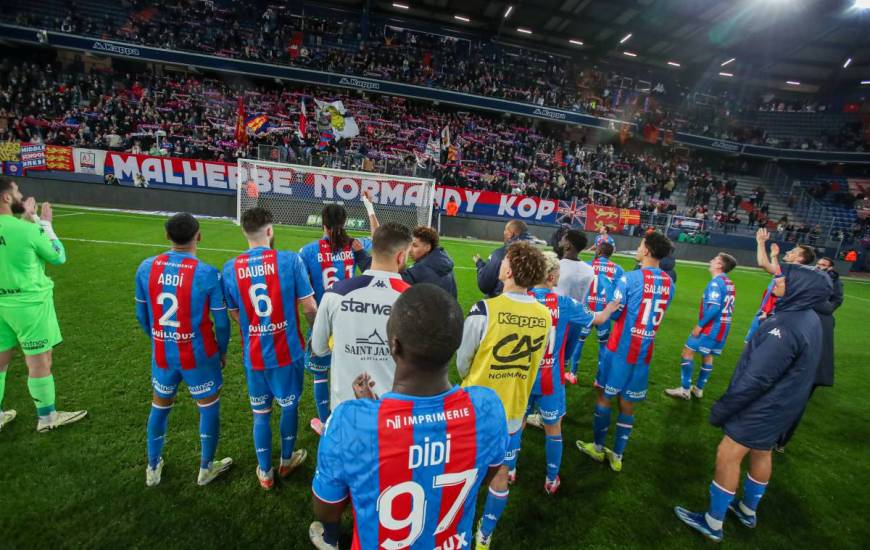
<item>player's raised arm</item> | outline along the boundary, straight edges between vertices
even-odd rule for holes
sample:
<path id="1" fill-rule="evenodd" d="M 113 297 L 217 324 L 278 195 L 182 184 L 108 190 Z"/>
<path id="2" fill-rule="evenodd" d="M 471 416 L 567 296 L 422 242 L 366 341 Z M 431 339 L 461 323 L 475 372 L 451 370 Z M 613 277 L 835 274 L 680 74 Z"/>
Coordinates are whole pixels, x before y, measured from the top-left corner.
<path id="1" fill-rule="evenodd" d="M 368 216 L 370 227 L 370 236 L 373 238 L 375 230 L 380 226 L 379 221 L 377 217 L 368 191 L 363 193 L 361 199 L 363 204 L 366 210 Z"/>
<path id="2" fill-rule="evenodd" d="M 757 248 L 756 254 L 758 266 L 773 275 L 777 274 L 779 268 L 778 263 L 774 264 L 768 256 L 766 249 L 766 244 L 769 239 L 769 232 L 764 228 L 759 228 L 756 234 Z M 778 252 L 778 245 L 776 249 Z"/>
<path id="3" fill-rule="evenodd" d="M 27 217 L 28 209 L 23 217 L 36 222 L 39 226 L 40 230 L 33 239 L 32 244 L 37 255 L 44 261 L 53 265 L 60 265 L 65 263 L 66 259 L 65 248 L 54 231 L 52 226 L 53 216 L 51 205 L 47 202 L 43 203 L 40 217 L 35 216 L 35 201 L 29 198 L 24 207 L 28 208 L 28 204 L 32 204 L 32 215 Z"/>

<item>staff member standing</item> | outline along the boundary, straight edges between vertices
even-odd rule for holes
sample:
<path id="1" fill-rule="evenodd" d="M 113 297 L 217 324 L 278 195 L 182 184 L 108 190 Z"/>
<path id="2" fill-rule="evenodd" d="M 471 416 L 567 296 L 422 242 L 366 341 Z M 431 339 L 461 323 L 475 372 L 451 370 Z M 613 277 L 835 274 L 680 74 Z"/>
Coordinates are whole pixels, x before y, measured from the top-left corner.
<path id="1" fill-rule="evenodd" d="M 439 246 L 439 236 L 435 230 L 426 226 L 419 226 L 412 231 L 412 241 L 409 253 L 415 264 L 401 272 L 402 279 L 409 284 L 430 283 L 440 287 L 450 294 L 453 298 L 457 298 L 457 287 L 454 274 L 454 262 L 443 248 Z"/>
<path id="2" fill-rule="evenodd" d="M 816 262 L 816 267 L 827 274 L 831 278 L 832 292 L 829 298 L 814 308 L 820 319 L 822 328 L 822 345 L 821 356 L 810 395 L 811 397 L 817 387 L 831 387 L 834 383 L 834 335 L 835 321 L 833 314 L 842 304 L 844 299 L 843 284 L 831 258 L 823 257 Z M 780 439 L 775 449 L 779 452 L 784 452 L 786 444 L 790 441 L 806 409 L 804 409 L 790 428 Z"/>
<path id="3" fill-rule="evenodd" d="M 527 225 L 519 220 L 512 220 L 506 224 L 503 234 L 505 244 L 492 252 L 488 260 L 484 262 L 479 255 L 475 255 L 474 259 L 477 270 L 478 286 L 481 292 L 488 297 L 495 297 L 502 293 L 503 285 L 499 278 L 500 267 L 509 246 L 517 241 L 529 241 L 533 238 L 529 235 Z"/>

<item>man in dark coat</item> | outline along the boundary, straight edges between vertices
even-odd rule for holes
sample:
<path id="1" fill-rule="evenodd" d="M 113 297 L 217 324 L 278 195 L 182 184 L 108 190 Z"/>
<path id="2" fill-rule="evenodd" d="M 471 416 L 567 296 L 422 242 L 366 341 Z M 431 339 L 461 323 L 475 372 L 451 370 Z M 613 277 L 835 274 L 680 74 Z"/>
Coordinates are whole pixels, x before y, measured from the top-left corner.
<path id="1" fill-rule="evenodd" d="M 828 299 L 816 306 L 815 310 L 821 322 L 823 336 L 820 362 L 817 369 L 814 384 L 810 395 L 811 397 L 817 387 L 824 386 L 829 387 L 834 385 L 834 334 L 835 320 L 833 316 L 834 311 L 842 305 L 844 297 L 843 284 L 838 273 L 834 269 L 834 264 L 832 258 L 824 257 L 816 262 L 816 267 L 827 274 L 830 278 L 833 286 L 832 292 Z M 804 411 L 793 424 L 781 437 L 776 447 L 777 452 L 784 452 L 786 444 L 790 441 L 801 420 Z"/>
<path id="2" fill-rule="evenodd" d="M 814 382 L 822 347 L 822 326 L 814 308 L 829 298 L 832 288 L 829 277 L 815 268 L 793 264 L 783 264 L 773 290 L 778 299 L 774 313 L 761 324 L 744 350 L 726 392 L 712 407 L 710 422 L 726 432 L 717 450 L 715 477 L 710 486 L 710 507 L 706 513 L 693 513 L 679 506 L 674 509 L 679 519 L 712 540 L 721 542 L 723 535 L 722 525 L 729 509 L 745 527 L 754 527 L 756 523 L 756 509 L 770 479 L 772 467 L 771 452 L 780 437 L 796 420 L 805 406 Z M 748 453 L 750 462 L 742 499 L 736 503 L 732 502 L 738 486 L 742 462 Z"/>
<path id="3" fill-rule="evenodd" d="M 401 272 L 402 279 L 409 284 L 430 283 L 440 287 L 450 294 L 453 298 L 457 298 L 457 287 L 454 274 L 454 262 L 443 248 L 439 246 L 439 235 L 434 229 L 424 226 L 419 226 L 412 231 L 412 242 L 409 254 L 414 261 L 414 265 Z"/>
<path id="4" fill-rule="evenodd" d="M 525 240 L 532 240 L 526 224 L 519 220 L 512 220 L 507 223 L 503 232 L 505 245 L 493 251 L 486 263 L 476 254 L 474 259 L 477 270 L 478 287 L 482 293 L 489 297 L 494 297 L 502 293 L 502 284 L 499 280 L 499 272 L 501 263 L 505 256 L 508 247 L 515 242 Z"/>

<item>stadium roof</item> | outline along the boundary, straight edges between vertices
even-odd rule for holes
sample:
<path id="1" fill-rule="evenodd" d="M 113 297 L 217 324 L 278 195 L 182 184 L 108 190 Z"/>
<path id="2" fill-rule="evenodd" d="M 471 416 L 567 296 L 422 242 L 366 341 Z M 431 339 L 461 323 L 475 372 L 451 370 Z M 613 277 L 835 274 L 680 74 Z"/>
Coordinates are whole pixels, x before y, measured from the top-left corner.
<path id="1" fill-rule="evenodd" d="M 370 5 L 378 15 L 436 21 L 451 29 L 482 32 L 501 40 L 568 53 L 574 51 L 593 60 L 613 59 L 679 72 L 688 78 L 699 78 L 706 74 L 713 78 L 788 90 L 810 92 L 857 85 L 862 80 L 870 79 L 870 10 L 854 8 L 855 0 L 435 0 L 372 0 Z M 361 7 L 365 0 L 336 0 L 345 6 Z M 734 76 L 719 76 L 720 71 Z"/>

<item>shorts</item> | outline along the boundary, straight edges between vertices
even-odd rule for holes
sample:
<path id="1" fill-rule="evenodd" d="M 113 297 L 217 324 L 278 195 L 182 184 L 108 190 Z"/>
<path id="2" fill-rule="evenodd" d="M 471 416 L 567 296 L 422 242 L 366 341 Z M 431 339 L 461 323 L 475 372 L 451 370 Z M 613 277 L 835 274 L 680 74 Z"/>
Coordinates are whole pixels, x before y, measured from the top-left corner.
<path id="1" fill-rule="evenodd" d="M 606 322 L 596 326 L 594 325 L 587 327 L 581 328 L 579 332 L 579 337 L 584 339 L 588 337 L 591 333 L 594 326 L 599 340 L 600 341 L 609 337 L 611 321 L 606 321 Z"/>
<path id="2" fill-rule="evenodd" d="M 7 351 L 20 345 L 22 352 L 26 355 L 35 355 L 50 351 L 63 341 L 52 298 L 48 298 L 41 303 L 27 304 L 0 307 L 0 351 Z"/>
<path id="3" fill-rule="evenodd" d="M 261 370 L 245 369 L 250 404 L 253 411 L 263 411 L 271 409 L 273 398 L 280 407 L 298 406 L 302 391 L 304 375 L 303 362 L 298 361 L 288 366 Z"/>
<path id="4" fill-rule="evenodd" d="M 520 451 L 522 434 L 523 430 L 518 430 L 512 434 L 509 434 L 509 439 L 506 450 L 504 462 L 506 463 L 515 460 L 517 453 Z"/>
<path id="5" fill-rule="evenodd" d="M 533 391 L 530 396 L 529 403 L 526 414 L 528 415 L 534 413 L 535 409 L 538 409 L 545 425 L 555 425 L 566 413 L 566 394 L 564 385 L 560 384 L 553 388 L 553 393 L 548 395 L 544 395 L 539 392 Z"/>
<path id="6" fill-rule="evenodd" d="M 331 354 L 321 357 L 315 355 L 306 350 L 304 362 L 305 370 L 313 374 L 328 373 L 331 363 Z"/>
<path id="7" fill-rule="evenodd" d="M 201 366 L 190 370 L 172 369 L 165 369 L 152 365 L 151 371 L 152 379 L 152 389 L 157 396 L 164 398 L 175 398 L 180 382 L 184 381 L 192 397 L 197 400 L 211 397 L 217 394 L 222 386 L 222 370 L 220 366 Z"/>
<path id="8" fill-rule="evenodd" d="M 713 336 L 702 334 L 696 337 L 690 335 L 686 342 L 685 347 L 694 352 L 700 353 L 705 356 L 712 355 L 721 355 L 726 341 L 725 337 L 721 342 L 717 342 L 715 337 Z"/>
<path id="9" fill-rule="evenodd" d="M 645 400 L 648 388 L 649 365 L 639 363 L 632 365 L 624 363 L 623 360 L 608 350 L 600 365 L 595 381 L 595 385 L 603 389 L 605 396 L 610 399 L 618 395 L 626 401 L 637 402 Z"/>

